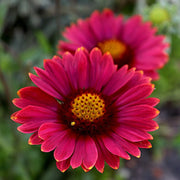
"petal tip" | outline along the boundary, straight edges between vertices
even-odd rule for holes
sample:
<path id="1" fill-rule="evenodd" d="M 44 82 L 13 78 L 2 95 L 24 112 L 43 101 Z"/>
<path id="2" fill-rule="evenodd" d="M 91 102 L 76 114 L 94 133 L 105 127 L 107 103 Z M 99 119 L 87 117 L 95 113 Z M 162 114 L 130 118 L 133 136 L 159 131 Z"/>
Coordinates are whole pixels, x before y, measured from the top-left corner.
<path id="1" fill-rule="evenodd" d="M 17 129 L 18 131 L 23 133 L 21 129 L 21 126 L 17 127 Z"/>
<path id="2" fill-rule="evenodd" d="M 61 162 L 56 158 L 55 158 L 56 162 Z"/>
<path id="3" fill-rule="evenodd" d="M 29 146 L 30 145 L 32 145 L 32 142 L 30 138 L 28 141 Z"/>
<path id="4" fill-rule="evenodd" d="M 152 135 L 151 134 L 149 140 L 153 140 L 154 139 Z"/>
<path id="5" fill-rule="evenodd" d="M 77 48 L 77 52 L 84 51 L 85 51 L 85 49 L 82 45 L 82 47 Z"/>
<path id="6" fill-rule="evenodd" d="M 130 155 L 127 159 L 127 160 L 131 160 L 131 159 Z"/>
<path id="7" fill-rule="evenodd" d="M 157 108 L 156 110 L 156 115 L 159 115 L 160 113 L 160 112 Z"/>
<path id="8" fill-rule="evenodd" d="M 55 55 L 54 55 L 52 59 L 59 59 L 59 56 Z"/>
<path id="9" fill-rule="evenodd" d="M 95 166 L 91 166 L 86 169 L 90 170 Z"/>
<path id="10" fill-rule="evenodd" d="M 10 118 L 12 118 L 10 119 L 14 121 L 18 118 L 17 117 L 12 115 Z"/>
<path id="11" fill-rule="evenodd" d="M 95 168 L 101 173 L 105 172 L 104 171 L 104 168 L 100 169 Z"/>
<path id="12" fill-rule="evenodd" d="M 44 139 L 39 135 L 37 136 L 41 139 Z"/>
<path id="13" fill-rule="evenodd" d="M 156 125 L 155 130 L 158 130 L 159 128 L 159 126 L 157 126 Z"/>
<path id="14" fill-rule="evenodd" d="M 132 69 L 132 71 L 134 71 L 136 70 L 136 67 L 134 67 L 130 69 Z M 127 64 L 127 66 L 128 66 L 128 65 Z M 140 72 L 141 74 L 141 71 Z M 142 72 L 143 74 L 143 71 Z"/>
<path id="15" fill-rule="evenodd" d="M 69 51 L 65 51 L 64 55 L 69 55 L 71 53 Z"/>
<path id="16" fill-rule="evenodd" d="M 139 72 L 142 76 L 144 74 L 143 70 L 139 70 Z"/>
<path id="17" fill-rule="evenodd" d="M 83 172 L 88 172 L 90 170 L 88 169 L 84 169 L 86 168 L 82 169 L 85 171 Z"/>
<path id="18" fill-rule="evenodd" d="M 142 155 L 139 155 L 135 157 L 139 158 L 142 157 L 140 156 Z"/>
<path id="19" fill-rule="evenodd" d="M 21 90 L 18 90 L 17 93 L 17 94 L 20 98 L 21 94 Z"/>
<path id="20" fill-rule="evenodd" d="M 28 74 L 30 78 L 31 78 L 31 77 L 33 74 L 29 72 Z"/>
<path id="21" fill-rule="evenodd" d="M 12 101 L 13 105 L 15 103 L 15 99 L 13 99 Z"/>
<path id="22" fill-rule="evenodd" d="M 62 169 L 61 171 L 63 174 L 66 170 L 67 169 Z"/>

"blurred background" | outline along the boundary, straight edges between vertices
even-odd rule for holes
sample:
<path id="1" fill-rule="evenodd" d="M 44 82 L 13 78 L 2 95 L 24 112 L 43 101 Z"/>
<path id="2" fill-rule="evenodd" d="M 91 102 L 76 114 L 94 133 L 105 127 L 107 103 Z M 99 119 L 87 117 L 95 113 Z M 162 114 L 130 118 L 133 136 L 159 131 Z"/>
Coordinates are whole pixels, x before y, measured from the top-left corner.
<path id="1" fill-rule="evenodd" d="M 68 180 L 72 179 L 75 180 L 144 180 L 180 180 L 180 75 L 180 0 L 0 0 L 0 180 L 61 180 L 59 179 Z M 156 83 L 156 88 L 152 96 L 160 98 L 161 102 L 158 106 L 161 112 L 159 116 L 156 120 L 160 125 L 160 129 L 153 133 L 154 139 L 152 142 L 154 148 L 147 150 L 142 150 L 142 155 L 140 159 L 133 158 L 129 161 L 121 159 L 121 164 L 119 170 L 115 171 L 106 166 L 103 174 L 97 172 L 95 168 L 86 174 L 81 168 L 75 170 L 69 169 L 66 173 L 61 173 L 56 167 L 53 153 L 42 153 L 39 146 L 31 146 L 27 143 L 29 135 L 22 134 L 16 130 L 17 124 L 10 120 L 10 115 L 17 110 L 12 104 L 11 100 L 17 96 L 16 92 L 22 87 L 32 85 L 28 77 L 28 72 L 33 72 L 33 66 L 43 67 L 43 59 L 52 58 L 56 53 L 58 40 L 62 38 L 60 33 L 63 31 L 65 26 L 69 26 L 71 22 L 75 22 L 79 18 L 87 18 L 95 9 L 102 10 L 105 8 L 110 8 L 117 14 L 122 13 L 125 17 L 129 17 L 135 14 L 142 14 L 144 21 L 151 21 L 158 29 L 157 33 L 166 35 L 166 39 L 170 44 L 168 51 L 170 57 L 168 63 L 160 72 L 160 80 Z"/>

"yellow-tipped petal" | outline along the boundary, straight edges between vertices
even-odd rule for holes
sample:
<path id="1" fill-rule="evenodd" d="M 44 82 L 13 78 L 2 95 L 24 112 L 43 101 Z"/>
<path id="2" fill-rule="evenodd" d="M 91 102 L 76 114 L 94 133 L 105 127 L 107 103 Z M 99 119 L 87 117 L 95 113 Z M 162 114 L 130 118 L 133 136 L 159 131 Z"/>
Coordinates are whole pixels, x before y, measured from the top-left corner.
<path id="1" fill-rule="evenodd" d="M 90 170 L 95 166 L 92 166 L 87 169 Z"/>
<path id="2" fill-rule="evenodd" d="M 18 118 L 15 116 L 11 116 L 11 118 L 10 116 L 11 120 L 16 120 Z"/>
<path id="3" fill-rule="evenodd" d="M 83 51 L 86 49 L 84 47 L 80 47 L 78 48 L 77 49 L 78 52 L 82 50 Z"/>
<path id="4" fill-rule="evenodd" d="M 32 145 L 32 143 L 30 139 L 28 141 L 29 146 L 30 145 Z"/>
<path id="5" fill-rule="evenodd" d="M 156 110 L 156 114 L 159 115 L 160 113 L 160 112 L 157 108 Z"/>
<path id="6" fill-rule="evenodd" d="M 59 56 L 55 55 L 54 54 L 53 58 L 59 58 Z"/>
<path id="7" fill-rule="evenodd" d="M 141 70 L 139 70 L 139 73 L 142 75 L 145 73 Z"/>
<path id="8" fill-rule="evenodd" d="M 67 51 L 63 54 L 67 55 L 71 53 L 70 52 Z"/>
<path id="9" fill-rule="evenodd" d="M 65 169 L 60 171 L 62 172 L 63 173 L 67 170 Z"/>
<path id="10" fill-rule="evenodd" d="M 20 91 L 22 90 L 18 90 L 17 93 L 18 96 L 20 97 L 21 96 Z"/>
<path id="11" fill-rule="evenodd" d="M 56 160 L 55 158 L 56 162 L 60 162 L 57 158 Z"/>
<path id="12" fill-rule="evenodd" d="M 99 51 L 99 48 L 97 47 L 95 47 L 94 50 Z"/>
<path id="13" fill-rule="evenodd" d="M 159 126 L 156 126 L 155 129 L 158 130 L 159 128 Z"/>

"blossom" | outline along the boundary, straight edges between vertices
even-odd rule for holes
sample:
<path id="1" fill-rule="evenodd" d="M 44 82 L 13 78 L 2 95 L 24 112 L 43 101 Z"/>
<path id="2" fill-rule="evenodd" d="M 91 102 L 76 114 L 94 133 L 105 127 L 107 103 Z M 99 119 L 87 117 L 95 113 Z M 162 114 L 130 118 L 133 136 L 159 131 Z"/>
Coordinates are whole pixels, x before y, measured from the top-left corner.
<path id="1" fill-rule="evenodd" d="M 156 35 L 156 29 L 151 27 L 151 22 L 143 22 L 140 15 L 135 15 L 128 19 L 129 20 L 124 20 L 122 14 L 116 17 L 112 11 L 108 9 L 106 9 L 101 13 L 95 10 L 90 17 L 84 20 L 79 19 L 76 24 L 72 24 L 69 28 L 68 26 L 63 33 L 63 35 L 68 41 L 59 40 L 58 51 L 60 55 L 65 51 L 69 51 L 74 54 L 75 50 L 79 47 L 84 46 L 89 51 L 95 47 L 99 47 L 103 53 L 108 52 L 112 55 L 115 64 L 117 64 L 119 68 L 128 63 L 129 68 L 134 67 L 138 70 L 143 70 L 145 75 L 150 76 L 153 80 L 157 80 L 159 76 L 156 70 L 162 68 L 168 59 L 168 55 L 165 51 L 168 46 L 168 44 L 164 42 L 164 35 Z"/>
<path id="2" fill-rule="evenodd" d="M 52 59 L 44 60 L 44 70 L 37 67 L 35 69 L 37 76 L 33 74 L 29 74 L 30 78 L 37 87 L 32 86 L 23 88 L 18 91 L 19 98 L 14 98 L 13 103 L 22 109 L 14 113 L 11 117 L 12 120 L 21 124 L 17 129 L 23 133 L 32 133 L 29 139 L 29 144 L 41 144 L 41 150 L 44 152 L 49 152 L 54 150 L 54 157 L 56 161 L 57 168 L 64 173 L 70 166 L 74 169 L 80 166 L 86 171 L 90 170 L 95 166 L 99 172 L 103 172 L 104 168 L 104 162 L 106 161 L 108 165 L 114 169 L 118 169 L 120 160 L 118 158 L 130 159 L 130 154 L 140 158 L 140 152 L 139 148 L 150 148 L 151 144 L 148 140 L 154 139 L 148 132 L 158 129 L 158 125 L 153 119 L 160 113 L 154 106 L 160 101 L 156 98 L 148 98 L 154 89 L 154 85 L 151 82 L 151 78 L 144 76 L 142 71 L 135 71 L 135 68 L 128 69 L 126 65 L 117 70 L 117 65 L 114 65 L 112 57 L 109 53 L 102 54 L 98 48 L 95 48 L 89 53 L 84 47 L 76 49 L 75 56 L 68 52 L 64 53 L 63 57 L 54 56 Z"/>

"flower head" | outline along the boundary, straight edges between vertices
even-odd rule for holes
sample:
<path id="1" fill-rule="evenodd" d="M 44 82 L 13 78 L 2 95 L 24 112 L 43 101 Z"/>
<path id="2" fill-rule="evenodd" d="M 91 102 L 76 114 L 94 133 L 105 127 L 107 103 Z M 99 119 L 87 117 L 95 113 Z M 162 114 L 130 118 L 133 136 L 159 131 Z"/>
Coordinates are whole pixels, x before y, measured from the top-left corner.
<path id="1" fill-rule="evenodd" d="M 75 52 L 76 48 L 83 46 L 89 51 L 95 47 L 99 47 L 103 53 L 110 52 L 114 60 L 115 64 L 117 64 L 119 68 L 128 63 L 129 68 L 135 67 L 139 70 L 143 70 L 145 75 L 149 76 L 155 80 L 159 77 L 156 71 L 164 66 L 168 59 L 168 56 L 165 52 L 166 47 L 167 49 L 168 44 L 163 42 L 165 37 L 161 35 L 155 35 L 156 29 L 151 27 L 150 22 L 143 23 L 140 15 L 136 15 L 124 21 L 122 15 L 115 17 L 112 11 L 108 9 L 106 9 L 101 13 L 97 11 L 93 12 L 89 19 L 82 20 L 78 20 L 77 24 L 73 24 L 64 31 L 63 36 L 69 41 L 59 41 L 58 49 L 58 53 L 61 54 L 65 51 Z"/>
<path id="2" fill-rule="evenodd" d="M 160 7 L 156 6 L 152 8 L 149 15 L 150 16 L 149 19 L 155 24 L 162 24 L 162 23 L 170 21 L 170 15 L 168 11 L 164 8 L 160 6 L 158 6 Z"/>
<path id="3" fill-rule="evenodd" d="M 58 169 L 63 172 L 70 167 L 75 168 L 80 166 L 87 172 L 95 166 L 99 172 L 103 172 L 104 166 L 105 160 L 109 166 L 115 169 L 119 168 L 119 158 L 130 159 L 130 154 L 140 158 L 140 152 L 139 148 L 150 148 L 152 144 L 148 141 L 154 138 L 147 132 L 156 130 L 158 126 L 156 122 L 152 120 L 160 113 L 154 106 L 160 101 L 155 98 L 146 98 L 152 93 L 154 86 L 150 83 L 151 78 L 143 76 L 142 71 L 135 71 L 135 68 L 129 69 L 127 65 L 117 70 L 117 65 L 114 65 L 111 55 L 108 52 L 103 55 L 99 49 L 95 48 L 89 53 L 83 48 L 78 48 L 74 56 L 66 51 L 62 58 L 55 56 L 49 60 L 44 61 L 44 70 L 36 67 L 35 70 L 38 76 L 29 73 L 31 79 L 38 87 L 25 87 L 18 91 L 19 98 L 14 99 L 13 103 L 21 109 L 13 114 L 11 118 L 16 122 L 22 124 L 17 129 L 24 133 L 33 133 L 29 140 L 29 144 L 41 144 L 41 150 L 45 152 L 54 151 L 54 156 Z"/>

